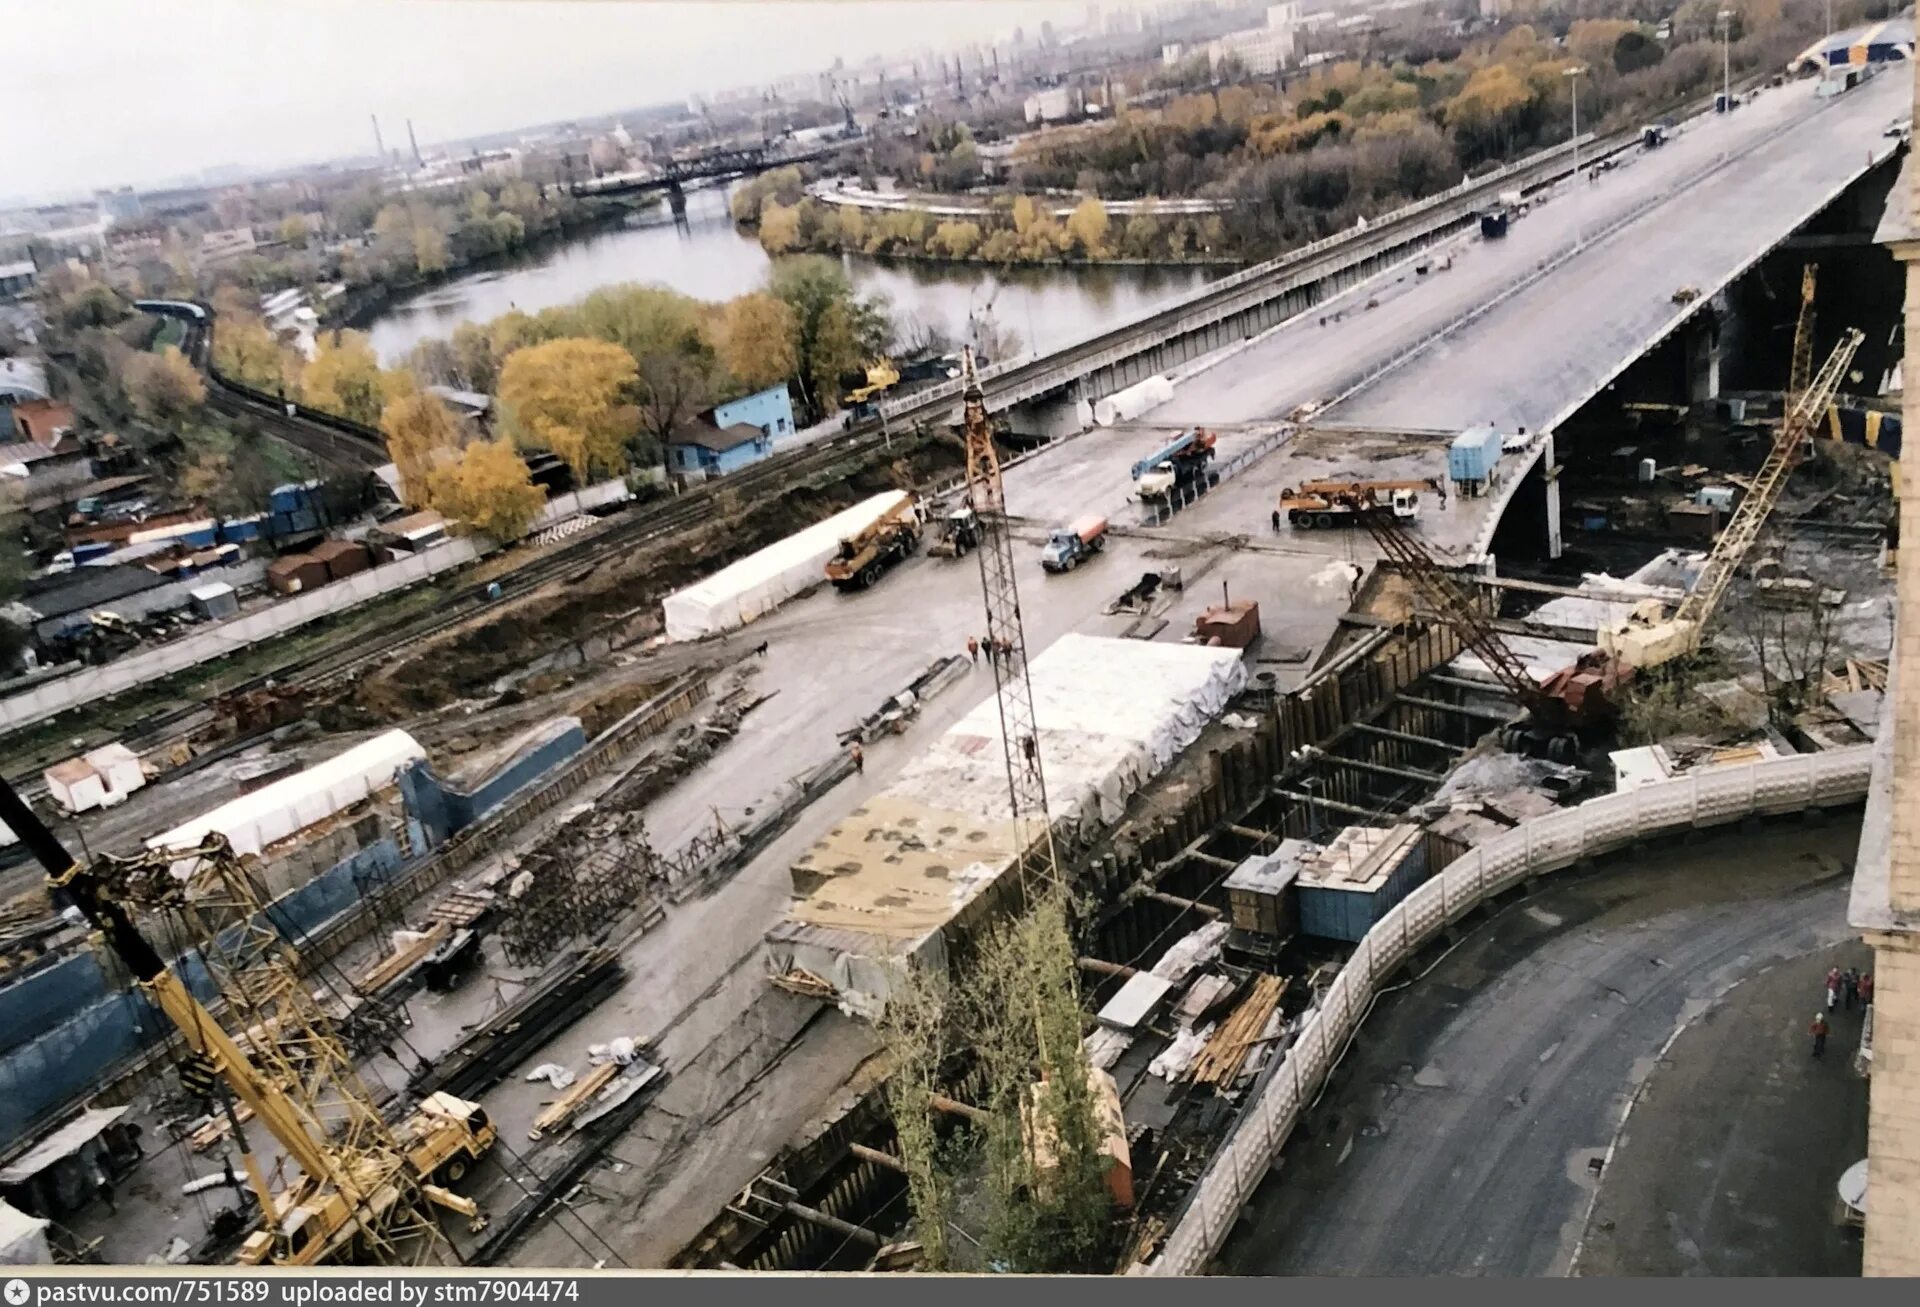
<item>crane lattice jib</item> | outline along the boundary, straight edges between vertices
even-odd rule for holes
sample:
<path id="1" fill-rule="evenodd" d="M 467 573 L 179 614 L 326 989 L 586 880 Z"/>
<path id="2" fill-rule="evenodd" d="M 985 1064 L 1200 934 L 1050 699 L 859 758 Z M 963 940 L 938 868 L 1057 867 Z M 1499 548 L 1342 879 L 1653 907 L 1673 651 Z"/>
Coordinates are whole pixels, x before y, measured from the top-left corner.
<path id="1" fill-rule="evenodd" d="M 1812 372 L 1812 355 L 1815 314 L 1816 264 L 1809 263 L 1804 266 L 1800 308 L 1793 345 L 1786 399 L 1788 406 L 1792 406 L 1809 385 Z"/>
<path id="2" fill-rule="evenodd" d="M 196 952 L 225 1007 L 223 1029 L 215 1029 L 211 1014 L 192 1000 L 161 1003 L 196 1054 L 207 1057 L 318 1190 L 335 1189 L 355 1213 L 355 1236 L 377 1264 L 402 1265 L 442 1260 L 447 1248 L 404 1151 L 360 1077 L 334 1022 L 298 971 L 297 956 L 277 929 L 266 896 L 224 835 L 211 834 L 193 848 L 149 850 L 132 857 L 102 857 L 90 873 L 106 896 L 152 917 L 172 920 L 178 941 L 203 941 Z"/>
<path id="3" fill-rule="evenodd" d="M 963 433 L 965 441 L 968 501 L 979 521 L 978 554 L 986 616 L 989 664 L 993 671 L 1002 734 L 1017 864 L 1024 864 L 1046 887 L 1058 888 L 1062 881 L 1052 837 L 1011 540 L 1007 527 L 1001 468 L 976 371 L 972 348 L 963 349 Z"/>
<path id="4" fill-rule="evenodd" d="M 1541 699 L 1540 687 L 1502 637 L 1489 625 L 1475 600 L 1442 569 L 1417 539 L 1404 529 L 1385 506 L 1369 506 L 1358 514 L 1388 559 L 1394 563 L 1441 620 L 1451 627 L 1497 678 L 1525 706 L 1531 707 Z"/>
<path id="5" fill-rule="evenodd" d="M 1699 577 L 1679 606 L 1674 619 L 1690 627 L 1690 639 L 1696 644 L 1725 594 L 1740 563 L 1754 544 L 1785 488 L 1792 471 L 1804 455 L 1806 442 L 1814 427 L 1834 399 L 1865 336 L 1856 329 L 1849 329 L 1805 390 L 1795 398 L 1764 463 L 1712 549 Z"/>

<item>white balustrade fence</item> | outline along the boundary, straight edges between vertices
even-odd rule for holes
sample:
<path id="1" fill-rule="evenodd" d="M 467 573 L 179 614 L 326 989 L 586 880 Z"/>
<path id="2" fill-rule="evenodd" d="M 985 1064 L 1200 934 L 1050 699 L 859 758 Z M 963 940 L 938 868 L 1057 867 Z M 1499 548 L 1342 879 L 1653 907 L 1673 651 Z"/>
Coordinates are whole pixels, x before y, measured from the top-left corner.
<path id="1" fill-rule="evenodd" d="M 1491 897 L 1525 880 L 1648 838 L 1765 815 L 1858 802 L 1866 795 L 1871 767 L 1871 745 L 1721 768 L 1596 799 L 1525 823 L 1469 852 L 1409 895 L 1370 930 L 1256 1095 L 1201 1179 L 1159 1256 L 1143 1271 L 1168 1276 L 1198 1274 L 1222 1246 L 1238 1214 L 1279 1154 L 1305 1107 L 1324 1083 L 1376 994 L 1410 956 L 1446 926 Z"/>

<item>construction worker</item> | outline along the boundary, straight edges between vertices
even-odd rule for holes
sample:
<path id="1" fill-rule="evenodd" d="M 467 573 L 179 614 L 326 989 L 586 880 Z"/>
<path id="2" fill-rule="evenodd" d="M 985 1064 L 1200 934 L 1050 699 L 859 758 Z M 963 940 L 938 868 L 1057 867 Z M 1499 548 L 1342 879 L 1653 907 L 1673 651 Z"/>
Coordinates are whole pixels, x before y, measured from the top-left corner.
<path id="1" fill-rule="evenodd" d="M 1029 775 L 1037 777 L 1039 770 L 1039 764 L 1036 738 L 1031 735 L 1023 735 L 1020 741 L 1027 768 Z"/>
<path id="2" fill-rule="evenodd" d="M 1823 1056 L 1830 1027 L 1824 1012 L 1817 1012 L 1809 1028 L 1812 1039 L 1812 1057 L 1817 1059 Z"/>
<path id="3" fill-rule="evenodd" d="M 1842 982 L 1842 973 L 1838 967 L 1832 967 L 1828 972 L 1825 980 L 1827 997 L 1826 1004 L 1827 1010 L 1832 1011 L 1838 1006 Z"/>
<path id="4" fill-rule="evenodd" d="M 1858 1004 L 1858 990 L 1859 974 L 1856 969 L 1850 967 L 1842 973 L 1842 983 L 1843 1005 L 1847 1011 L 1853 1011 Z"/>
<path id="5" fill-rule="evenodd" d="M 849 755 L 857 773 L 864 775 L 864 754 L 861 744 L 856 740 L 850 744 Z"/>
<path id="6" fill-rule="evenodd" d="M 1871 1009 L 1873 998 L 1873 977 L 1871 973 L 1864 973 L 1859 977 L 1858 988 L 1860 1001 L 1863 1011 Z"/>
<path id="7" fill-rule="evenodd" d="M 971 635 L 967 638 L 966 647 L 970 664 L 977 664 L 979 649 L 979 642 L 977 638 Z"/>

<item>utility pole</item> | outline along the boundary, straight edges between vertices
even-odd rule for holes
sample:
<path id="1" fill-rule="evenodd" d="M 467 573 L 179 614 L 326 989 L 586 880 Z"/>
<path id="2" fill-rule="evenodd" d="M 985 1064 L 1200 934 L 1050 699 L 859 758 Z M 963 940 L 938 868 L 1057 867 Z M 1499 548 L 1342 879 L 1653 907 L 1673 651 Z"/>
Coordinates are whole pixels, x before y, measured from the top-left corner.
<path id="1" fill-rule="evenodd" d="M 1719 10 L 1717 17 L 1722 27 L 1723 55 L 1723 93 L 1722 98 L 1725 110 L 1731 112 L 1733 105 L 1730 93 L 1730 41 L 1731 21 L 1735 13 L 1729 9 Z"/>
<path id="2" fill-rule="evenodd" d="M 1564 75 L 1568 78 L 1572 94 L 1572 110 L 1573 178 L 1576 184 L 1573 207 L 1576 219 L 1576 249 L 1583 247 L 1583 222 L 1577 182 L 1580 174 L 1578 108 L 1578 79 L 1586 70 L 1584 66 L 1575 65 L 1564 69 Z"/>

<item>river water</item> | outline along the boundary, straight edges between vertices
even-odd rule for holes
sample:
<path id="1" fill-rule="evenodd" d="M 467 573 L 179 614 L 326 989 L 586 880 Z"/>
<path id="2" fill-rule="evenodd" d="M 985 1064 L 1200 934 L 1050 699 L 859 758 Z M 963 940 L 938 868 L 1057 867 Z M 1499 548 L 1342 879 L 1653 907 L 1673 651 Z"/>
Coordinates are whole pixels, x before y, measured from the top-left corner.
<path id="1" fill-rule="evenodd" d="M 515 308 L 530 312 L 580 300 L 598 287 L 623 282 L 658 282 L 702 300 L 722 301 L 763 286 L 772 263 L 753 236 L 736 230 L 728 215 L 725 192 L 710 190 L 689 194 L 685 224 L 648 218 L 648 225 L 617 228 L 543 248 L 520 259 L 463 276 L 392 303 L 362 325 L 384 363 L 395 363 L 424 337 L 449 335 L 463 321 L 483 322 Z M 943 331 L 952 342 L 966 341 L 969 313 L 989 311 L 1001 328 L 1016 335 L 1020 350 L 1054 347 L 1139 315 L 1158 302 L 1231 271 L 1223 267 L 1056 267 L 1012 269 L 1003 276 L 989 266 L 845 259 L 848 274 L 860 292 L 884 294 L 891 302 L 896 325 L 914 322 Z"/>

